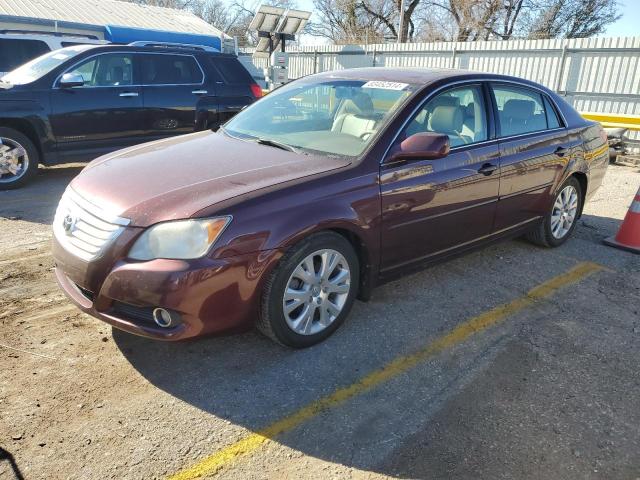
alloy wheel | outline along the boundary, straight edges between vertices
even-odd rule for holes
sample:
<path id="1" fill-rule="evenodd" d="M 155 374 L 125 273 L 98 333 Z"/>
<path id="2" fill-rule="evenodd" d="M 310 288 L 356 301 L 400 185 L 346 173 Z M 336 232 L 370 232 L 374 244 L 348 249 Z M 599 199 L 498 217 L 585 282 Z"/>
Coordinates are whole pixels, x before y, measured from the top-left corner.
<path id="1" fill-rule="evenodd" d="M 575 221 L 578 208 L 578 193 L 575 187 L 571 185 L 567 185 L 560 193 L 557 197 L 553 207 L 553 211 L 551 217 L 551 232 L 555 239 L 563 239 L 571 229 Z"/>
<path id="2" fill-rule="evenodd" d="M 314 335 L 326 329 L 337 319 L 345 305 L 350 291 L 351 274 L 347 260 L 340 252 L 330 249 L 323 249 L 312 253 L 303 259 L 294 270 L 287 282 L 283 298 L 283 312 L 288 326 L 296 333 L 303 335 Z"/>
<path id="3" fill-rule="evenodd" d="M 0 183 L 11 183 L 16 181 L 25 175 L 28 169 L 29 163 L 29 158 L 25 148 L 18 142 L 10 138 L 0 137 Z"/>

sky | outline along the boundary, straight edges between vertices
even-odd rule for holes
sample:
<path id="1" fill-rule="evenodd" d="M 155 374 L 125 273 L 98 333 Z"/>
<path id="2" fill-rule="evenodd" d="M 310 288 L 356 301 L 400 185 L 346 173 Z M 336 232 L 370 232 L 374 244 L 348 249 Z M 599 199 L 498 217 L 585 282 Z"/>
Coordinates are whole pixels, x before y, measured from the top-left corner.
<path id="1" fill-rule="evenodd" d="M 640 36 L 640 28 L 636 22 L 638 22 L 637 16 L 640 12 L 640 0 L 619 0 L 622 16 L 618 21 L 608 27 L 605 33 L 601 35 L 606 37 L 629 36 Z M 317 45 L 327 43 L 327 41 L 321 38 L 304 35 L 300 42 L 304 45 Z M 313 12 L 313 0 L 298 0 L 297 3 L 299 9 Z M 312 14 L 311 20 L 314 19 Z"/>
<path id="2" fill-rule="evenodd" d="M 621 11 L 623 17 L 616 22 L 608 27 L 606 32 L 602 36 L 612 37 L 617 36 L 640 36 L 640 29 L 637 23 L 638 19 L 636 17 L 640 10 L 640 0 L 623 0 L 620 4 L 623 4 Z"/>

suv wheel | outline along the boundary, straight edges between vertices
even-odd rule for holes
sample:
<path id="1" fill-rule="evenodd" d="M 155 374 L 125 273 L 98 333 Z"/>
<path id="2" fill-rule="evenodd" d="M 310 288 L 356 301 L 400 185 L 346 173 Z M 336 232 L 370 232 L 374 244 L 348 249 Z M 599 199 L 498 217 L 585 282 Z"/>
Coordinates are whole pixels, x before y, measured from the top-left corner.
<path id="1" fill-rule="evenodd" d="M 263 295 L 261 313 L 257 326 L 260 331 L 277 342 L 290 347 L 301 348 L 313 345 L 327 338 L 343 323 L 351 308 L 356 297 L 359 283 L 359 264 L 357 255 L 350 243 L 343 236 L 330 232 L 325 232 L 314 235 L 292 247 L 282 258 L 278 266 L 267 280 Z"/>
<path id="2" fill-rule="evenodd" d="M 28 182 L 37 172 L 39 160 L 39 154 L 37 149 L 31 140 L 25 135 L 15 129 L 4 127 L 0 127 L 0 190 L 17 188 Z"/>
<path id="3" fill-rule="evenodd" d="M 576 227 L 577 221 L 582 209 L 582 198 L 581 185 L 575 177 L 570 177 L 560 188 L 556 194 L 552 207 L 539 226 L 527 233 L 526 238 L 535 244 L 546 247 L 556 247 L 562 245 L 572 234 Z"/>

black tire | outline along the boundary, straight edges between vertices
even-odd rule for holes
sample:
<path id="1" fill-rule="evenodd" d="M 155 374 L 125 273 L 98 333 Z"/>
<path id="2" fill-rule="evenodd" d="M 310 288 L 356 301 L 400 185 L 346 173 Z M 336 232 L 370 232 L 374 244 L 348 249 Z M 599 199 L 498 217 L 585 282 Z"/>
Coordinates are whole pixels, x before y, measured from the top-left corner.
<path id="1" fill-rule="evenodd" d="M 32 141 L 25 135 L 19 131 L 8 127 L 0 127 L 0 137 L 16 143 L 24 148 L 28 156 L 28 165 L 26 171 L 19 177 L 12 181 L 0 181 L 0 190 L 6 190 L 19 188 L 26 184 L 34 177 L 38 170 L 38 165 L 40 160 L 40 156 L 38 150 Z M 4 176 L 1 180 L 5 180 Z"/>
<path id="2" fill-rule="evenodd" d="M 280 260 L 277 266 L 266 281 L 262 296 L 261 311 L 256 326 L 263 334 L 280 344 L 295 348 L 305 348 L 321 342 L 332 334 L 344 321 L 352 307 L 358 292 L 360 267 L 358 257 L 352 245 L 341 235 L 331 232 L 322 232 L 311 236 L 290 248 Z M 333 322 L 323 330 L 315 334 L 305 335 L 295 332 L 286 322 L 283 307 L 283 298 L 288 281 L 294 270 L 306 257 L 321 249 L 331 249 L 337 251 L 346 259 L 351 276 L 350 287 L 344 306 Z"/>
<path id="3" fill-rule="evenodd" d="M 537 245 L 549 248 L 560 246 L 570 238 L 574 231 L 583 207 L 583 194 L 580 182 L 574 177 L 570 177 L 558 190 L 555 195 L 550 209 L 543 221 L 525 235 L 526 239 Z M 567 232 L 561 238 L 557 238 L 552 234 L 551 219 L 556 201 L 561 192 L 568 186 L 572 186 L 576 189 L 578 200 L 577 212 L 573 223 Z"/>

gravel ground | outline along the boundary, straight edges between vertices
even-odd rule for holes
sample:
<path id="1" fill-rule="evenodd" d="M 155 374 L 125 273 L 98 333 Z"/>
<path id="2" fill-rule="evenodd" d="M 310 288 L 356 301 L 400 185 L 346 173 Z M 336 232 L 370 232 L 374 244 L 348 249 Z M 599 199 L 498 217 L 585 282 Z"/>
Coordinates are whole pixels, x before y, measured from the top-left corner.
<path id="1" fill-rule="evenodd" d="M 376 289 L 371 303 L 357 303 L 348 322 L 329 341 L 301 352 L 281 348 L 254 332 L 169 345 L 121 333 L 71 308 L 54 283 L 49 253 L 50 223 L 59 197 L 80 166 L 46 169 L 30 187 L 0 195 L 0 478 L 52 479 L 160 478 L 181 470 L 337 389 L 347 386 L 399 356 L 409 354 L 472 317 L 524 295 L 529 289 L 585 261 L 597 262 L 605 269 L 509 316 L 503 323 L 480 333 L 336 407 L 320 413 L 218 472 L 217 477 L 234 479 L 329 478 L 469 478 L 640 479 L 640 375 L 637 368 L 640 349 L 640 256 L 606 247 L 600 240 L 615 233 L 640 183 L 640 170 L 612 165 L 599 192 L 587 206 L 574 238 L 558 250 L 543 250 L 518 239 L 496 245 Z"/>

